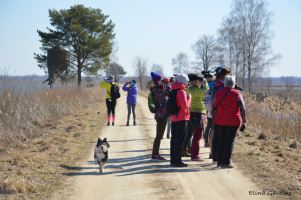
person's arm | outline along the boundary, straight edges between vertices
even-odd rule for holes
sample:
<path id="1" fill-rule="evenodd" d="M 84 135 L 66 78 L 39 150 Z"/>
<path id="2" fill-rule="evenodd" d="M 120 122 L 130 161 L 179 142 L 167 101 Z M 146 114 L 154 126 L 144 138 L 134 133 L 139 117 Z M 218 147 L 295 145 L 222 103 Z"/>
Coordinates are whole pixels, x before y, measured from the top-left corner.
<path id="1" fill-rule="evenodd" d="M 129 81 L 127 81 L 122 88 L 124 91 L 129 91 L 129 87 L 125 87 L 129 84 Z"/>
<path id="2" fill-rule="evenodd" d="M 239 108 L 242 119 L 243 124 L 246 124 L 247 120 L 246 122 L 246 110 L 242 95 L 241 95 L 239 92 L 237 101 L 238 105 L 238 109 Z"/>
<path id="3" fill-rule="evenodd" d="M 189 108 L 191 101 L 191 99 L 186 97 L 188 96 L 187 95 L 185 91 L 184 90 L 181 90 L 177 91 L 177 94 L 179 101 L 181 109 L 185 109 L 184 110 L 188 108 Z"/>
<path id="4" fill-rule="evenodd" d="M 106 84 L 105 81 L 102 81 L 100 85 L 98 86 L 101 88 L 106 88 Z"/>

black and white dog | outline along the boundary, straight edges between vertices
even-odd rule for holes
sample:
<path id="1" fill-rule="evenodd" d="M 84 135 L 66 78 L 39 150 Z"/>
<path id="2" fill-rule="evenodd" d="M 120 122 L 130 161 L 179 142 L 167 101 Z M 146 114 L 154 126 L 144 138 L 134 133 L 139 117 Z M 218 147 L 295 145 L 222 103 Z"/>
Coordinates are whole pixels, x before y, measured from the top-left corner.
<path id="1" fill-rule="evenodd" d="M 106 164 L 108 157 L 108 153 L 109 143 L 108 143 L 106 138 L 103 139 L 105 140 L 101 140 L 99 137 L 98 140 L 95 146 L 94 157 L 95 165 L 99 164 L 99 169 L 101 174 L 104 170 L 104 165 Z"/>

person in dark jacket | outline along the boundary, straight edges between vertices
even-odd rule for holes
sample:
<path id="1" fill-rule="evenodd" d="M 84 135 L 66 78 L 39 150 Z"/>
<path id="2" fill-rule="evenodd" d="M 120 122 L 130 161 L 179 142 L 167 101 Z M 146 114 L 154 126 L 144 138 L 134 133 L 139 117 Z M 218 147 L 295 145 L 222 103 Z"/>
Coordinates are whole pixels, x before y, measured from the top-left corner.
<path id="1" fill-rule="evenodd" d="M 138 87 L 136 85 L 136 81 L 134 80 L 130 81 L 132 82 L 128 81 L 126 82 L 122 89 L 128 92 L 127 99 L 128 109 L 127 122 L 126 126 L 129 126 L 129 121 L 131 113 L 131 109 L 133 113 L 133 124 L 135 127 L 136 123 L 136 118 L 135 109 L 137 102 Z"/>
<path id="2" fill-rule="evenodd" d="M 189 119 L 190 119 L 189 107 L 191 102 L 191 95 L 185 91 L 188 84 L 189 80 L 188 76 L 184 74 L 178 74 L 176 77 L 176 81 L 172 86 L 172 90 L 177 90 L 177 95 L 176 102 L 178 107 L 180 107 L 179 113 L 171 116 L 172 125 L 171 130 L 170 154 L 171 161 L 170 159 L 171 166 L 176 167 L 187 167 L 188 165 L 182 162 L 181 157 L 182 147 Z"/>
<path id="3" fill-rule="evenodd" d="M 233 76 L 226 76 L 224 82 L 224 88 L 218 91 L 217 92 L 213 101 L 213 111 L 215 111 L 215 125 L 217 126 L 218 132 L 217 159 L 218 158 L 217 166 L 224 168 L 234 168 L 234 165 L 232 165 L 230 160 L 233 150 L 235 142 L 236 133 L 239 126 L 242 118 L 242 124 L 246 127 L 246 118 L 245 107 L 242 95 L 240 94 L 238 90 L 233 89 L 235 86 L 235 80 Z"/>
<path id="4" fill-rule="evenodd" d="M 157 108 L 155 115 L 156 123 L 157 121 L 156 132 L 156 136 L 153 144 L 153 148 L 151 161 L 163 162 L 167 160 L 159 155 L 159 153 L 160 143 L 163 138 L 167 123 L 167 119 L 168 117 L 166 113 L 166 105 L 168 96 L 171 91 L 171 87 L 169 83 L 165 83 L 165 81 L 163 78 L 163 76 L 154 72 L 151 72 L 152 81 L 153 81 L 155 87 L 152 93 L 154 98 L 156 108 Z"/>

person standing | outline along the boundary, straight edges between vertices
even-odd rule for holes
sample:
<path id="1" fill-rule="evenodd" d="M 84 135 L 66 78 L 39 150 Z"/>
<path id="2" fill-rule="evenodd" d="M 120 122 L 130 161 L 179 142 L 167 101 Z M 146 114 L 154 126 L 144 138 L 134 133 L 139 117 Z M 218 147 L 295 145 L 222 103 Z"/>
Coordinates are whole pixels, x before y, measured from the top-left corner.
<path id="1" fill-rule="evenodd" d="M 152 92 L 155 103 L 156 110 L 155 117 L 157 123 L 156 128 L 156 136 L 154 140 L 153 147 L 152 156 L 151 161 L 163 162 L 167 160 L 166 159 L 160 156 L 159 151 L 161 141 L 163 138 L 167 123 L 167 119 L 168 117 L 166 113 L 166 108 L 167 98 L 169 94 L 171 91 L 171 87 L 169 83 L 165 83 L 163 76 L 157 73 L 153 72 L 151 72 L 152 81 L 153 81 L 155 87 L 153 91 Z"/>
<path id="2" fill-rule="evenodd" d="M 196 74 L 193 74 L 189 77 L 191 85 L 188 89 L 187 92 L 191 94 L 191 98 L 190 113 L 191 118 L 195 118 L 196 120 L 200 121 L 200 128 L 194 129 L 193 130 L 193 136 L 191 144 L 191 160 L 194 161 L 205 161 L 199 155 L 200 144 L 200 140 L 202 137 L 203 132 L 204 128 L 204 121 L 206 116 L 206 112 L 204 104 L 205 94 L 208 90 L 209 89 L 207 81 L 205 78 Z M 195 124 L 192 121 L 191 124 Z"/>
<path id="3" fill-rule="evenodd" d="M 110 75 L 109 77 L 104 79 L 104 81 L 102 81 L 99 87 L 102 88 L 106 88 L 107 90 L 106 98 L 107 114 L 107 126 L 110 126 L 110 118 L 112 112 L 112 126 L 114 126 L 115 119 L 115 115 L 116 99 L 113 99 L 111 96 L 111 88 L 114 83 L 114 76 Z"/>
<path id="4" fill-rule="evenodd" d="M 172 90 L 177 90 L 176 101 L 178 107 L 180 108 L 179 113 L 171 116 L 172 125 L 171 130 L 170 154 L 171 161 L 170 159 L 171 166 L 176 167 L 187 167 L 188 165 L 182 162 L 181 157 L 182 148 L 184 137 L 186 133 L 187 125 L 190 118 L 189 112 L 189 108 L 191 101 L 191 95 L 185 91 L 188 84 L 189 80 L 188 76 L 184 74 L 178 74 L 176 77 L 176 81 L 172 86 Z"/>
<path id="5" fill-rule="evenodd" d="M 171 124 L 171 116 L 168 116 L 167 121 L 167 138 L 170 139 Z M 165 80 L 166 84 L 167 84 L 171 85 L 172 83 L 170 79 L 171 78 L 166 78 Z"/>
<path id="6" fill-rule="evenodd" d="M 122 89 L 128 92 L 127 99 L 127 105 L 128 109 L 127 122 L 126 126 L 129 126 L 129 121 L 131 113 L 131 109 L 133 113 L 133 125 L 136 126 L 136 117 L 135 110 L 137 102 L 138 88 L 136 85 L 137 82 L 134 80 L 130 81 L 132 82 L 128 81 L 126 82 Z"/>
<path id="7" fill-rule="evenodd" d="M 230 161 L 234 146 L 235 142 L 236 133 L 239 126 L 242 118 L 242 126 L 246 127 L 246 118 L 245 107 L 242 95 L 240 94 L 238 90 L 233 89 L 235 86 L 235 80 L 233 76 L 226 76 L 224 83 L 224 88 L 218 91 L 213 101 L 213 109 L 216 113 L 215 120 L 215 125 L 217 125 L 218 133 L 217 157 L 218 157 L 217 167 L 221 166 L 223 168 L 234 168 Z"/>

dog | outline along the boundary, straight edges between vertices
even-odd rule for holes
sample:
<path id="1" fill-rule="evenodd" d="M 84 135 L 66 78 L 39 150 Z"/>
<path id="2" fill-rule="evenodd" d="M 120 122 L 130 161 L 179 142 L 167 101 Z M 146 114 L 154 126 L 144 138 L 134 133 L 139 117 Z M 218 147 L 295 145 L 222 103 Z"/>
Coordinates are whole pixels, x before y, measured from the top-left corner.
<path id="1" fill-rule="evenodd" d="M 94 155 L 94 159 L 95 165 L 99 164 L 99 169 L 101 174 L 104 170 L 104 166 L 106 163 L 108 159 L 108 150 L 110 146 L 105 137 L 104 140 L 101 140 L 99 137 L 98 140 L 95 146 Z"/>

